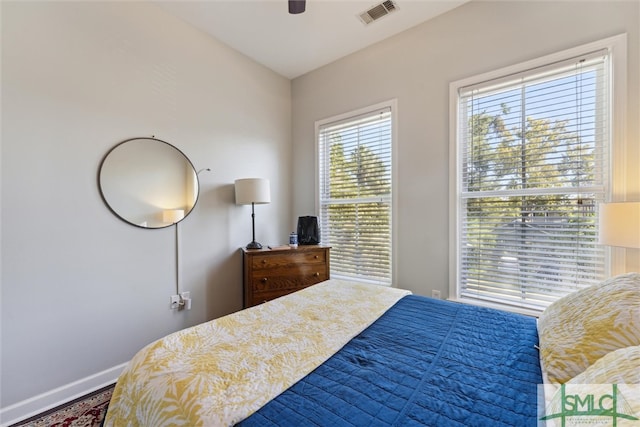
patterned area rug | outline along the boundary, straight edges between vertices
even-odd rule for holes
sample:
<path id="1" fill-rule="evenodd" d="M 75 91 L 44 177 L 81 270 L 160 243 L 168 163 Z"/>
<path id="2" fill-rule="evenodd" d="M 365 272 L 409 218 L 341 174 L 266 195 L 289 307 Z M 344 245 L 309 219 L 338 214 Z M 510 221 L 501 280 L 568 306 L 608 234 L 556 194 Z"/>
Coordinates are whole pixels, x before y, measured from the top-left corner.
<path id="1" fill-rule="evenodd" d="M 114 385 L 111 385 L 68 403 L 55 408 L 37 416 L 13 425 L 10 427 L 96 427 L 100 426 L 105 415 L 107 407 L 113 391 Z"/>

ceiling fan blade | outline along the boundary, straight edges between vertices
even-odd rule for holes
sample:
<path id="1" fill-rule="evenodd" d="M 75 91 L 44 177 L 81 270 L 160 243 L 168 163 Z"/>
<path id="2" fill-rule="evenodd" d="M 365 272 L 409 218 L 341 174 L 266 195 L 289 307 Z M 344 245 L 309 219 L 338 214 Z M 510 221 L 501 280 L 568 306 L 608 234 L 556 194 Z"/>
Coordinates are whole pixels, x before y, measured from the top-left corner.
<path id="1" fill-rule="evenodd" d="M 299 14 L 304 12 L 305 10 L 306 0 L 288 0 L 289 13 L 292 14 Z"/>

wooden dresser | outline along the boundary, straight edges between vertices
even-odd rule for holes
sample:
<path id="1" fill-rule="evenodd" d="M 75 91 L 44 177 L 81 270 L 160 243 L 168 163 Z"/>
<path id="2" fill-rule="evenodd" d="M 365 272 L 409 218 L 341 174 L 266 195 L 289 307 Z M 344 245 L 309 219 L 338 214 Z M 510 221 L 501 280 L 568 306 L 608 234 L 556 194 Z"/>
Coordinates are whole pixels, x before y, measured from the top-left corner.
<path id="1" fill-rule="evenodd" d="M 276 298 L 320 282 L 329 279 L 330 256 L 329 252 L 330 247 L 314 245 L 301 246 L 297 248 L 271 249 L 242 249 L 243 263 L 243 280 L 244 296 L 243 301 L 244 309 Z"/>

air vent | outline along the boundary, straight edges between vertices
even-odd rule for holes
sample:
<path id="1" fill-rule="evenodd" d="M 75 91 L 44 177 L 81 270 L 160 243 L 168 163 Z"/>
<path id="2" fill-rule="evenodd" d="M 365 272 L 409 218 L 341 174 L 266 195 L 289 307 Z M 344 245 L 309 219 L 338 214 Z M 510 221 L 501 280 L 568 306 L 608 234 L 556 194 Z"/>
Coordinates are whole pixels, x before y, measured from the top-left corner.
<path id="1" fill-rule="evenodd" d="M 359 16 L 363 23 L 367 25 L 397 10 L 397 5 L 391 0 L 387 0 L 383 2 L 371 7 L 366 11 L 360 14 Z"/>

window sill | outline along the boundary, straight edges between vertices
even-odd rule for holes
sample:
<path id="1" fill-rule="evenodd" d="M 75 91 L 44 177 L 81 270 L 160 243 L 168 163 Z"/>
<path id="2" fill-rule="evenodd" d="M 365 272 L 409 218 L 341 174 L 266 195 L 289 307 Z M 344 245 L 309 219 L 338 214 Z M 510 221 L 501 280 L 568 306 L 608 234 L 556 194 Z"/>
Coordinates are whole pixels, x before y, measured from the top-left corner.
<path id="1" fill-rule="evenodd" d="M 497 303 L 493 303 L 489 301 L 478 300 L 469 298 L 449 298 L 447 300 L 461 303 L 479 306 L 491 308 L 514 313 L 526 315 L 532 317 L 539 318 L 543 311 L 542 309 L 540 310 L 531 309 L 505 304 Z"/>

